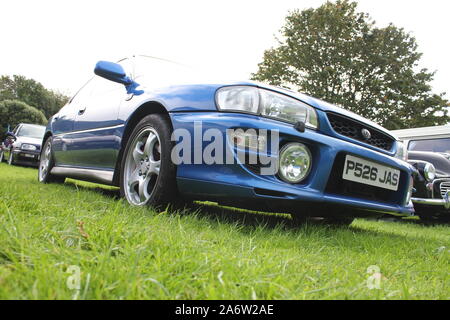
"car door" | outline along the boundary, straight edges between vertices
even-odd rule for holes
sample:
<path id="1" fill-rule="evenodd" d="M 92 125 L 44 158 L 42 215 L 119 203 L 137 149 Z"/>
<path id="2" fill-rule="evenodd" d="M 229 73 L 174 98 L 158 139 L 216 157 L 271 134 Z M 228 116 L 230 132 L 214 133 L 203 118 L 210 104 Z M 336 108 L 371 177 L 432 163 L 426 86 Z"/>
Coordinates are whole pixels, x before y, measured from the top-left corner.
<path id="1" fill-rule="evenodd" d="M 73 156 L 73 147 L 71 138 L 74 128 L 74 123 L 79 109 L 82 104 L 82 101 L 85 101 L 90 94 L 90 87 L 91 79 L 80 89 L 78 91 L 72 99 L 56 114 L 50 119 L 53 136 L 52 148 L 56 166 L 73 166 L 77 164 Z"/>
<path id="2" fill-rule="evenodd" d="M 72 134 L 70 136 L 71 142 L 72 158 L 78 167 L 101 169 L 114 169 L 120 147 L 120 143 L 123 130 L 123 121 L 118 119 L 118 115 L 121 104 L 126 101 L 128 95 L 124 86 L 118 83 L 110 81 L 96 75 L 88 85 L 88 93 L 78 102 L 76 115 Z M 128 64 L 122 61 L 122 65 L 125 69 Z"/>

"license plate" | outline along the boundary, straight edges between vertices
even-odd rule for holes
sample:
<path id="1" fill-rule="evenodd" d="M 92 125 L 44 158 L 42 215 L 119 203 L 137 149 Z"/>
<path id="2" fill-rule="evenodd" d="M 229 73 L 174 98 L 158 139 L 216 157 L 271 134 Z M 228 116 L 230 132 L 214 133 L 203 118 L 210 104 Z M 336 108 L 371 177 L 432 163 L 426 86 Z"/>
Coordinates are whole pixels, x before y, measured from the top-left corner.
<path id="1" fill-rule="evenodd" d="M 34 155 L 26 154 L 24 154 L 24 156 L 30 158 L 34 158 Z"/>
<path id="2" fill-rule="evenodd" d="M 400 178 L 400 170 L 399 170 L 363 159 L 349 155 L 346 156 L 343 174 L 343 179 L 364 184 L 382 188 L 397 191 Z"/>

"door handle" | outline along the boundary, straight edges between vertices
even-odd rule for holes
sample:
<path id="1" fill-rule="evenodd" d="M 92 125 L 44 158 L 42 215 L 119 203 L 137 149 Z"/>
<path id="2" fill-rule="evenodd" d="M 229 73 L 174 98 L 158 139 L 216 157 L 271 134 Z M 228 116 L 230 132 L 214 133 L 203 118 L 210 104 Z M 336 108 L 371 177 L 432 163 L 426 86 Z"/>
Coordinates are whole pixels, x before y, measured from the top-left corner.
<path id="1" fill-rule="evenodd" d="M 78 115 L 81 115 L 85 113 L 86 109 L 86 107 L 82 108 L 80 108 L 78 112 Z"/>

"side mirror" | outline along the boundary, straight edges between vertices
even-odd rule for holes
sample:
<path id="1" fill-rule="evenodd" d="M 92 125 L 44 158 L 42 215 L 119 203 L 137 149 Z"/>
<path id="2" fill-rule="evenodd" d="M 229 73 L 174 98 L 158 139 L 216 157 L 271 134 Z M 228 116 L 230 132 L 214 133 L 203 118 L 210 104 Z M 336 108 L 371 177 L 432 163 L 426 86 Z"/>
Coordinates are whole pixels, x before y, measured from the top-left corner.
<path id="1" fill-rule="evenodd" d="M 125 72 L 121 65 L 116 63 L 105 61 L 100 61 L 95 65 L 94 73 L 99 76 L 111 81 L 123 84 L 123 85 L 128 86 L 132 84 L 133 80 L 128 77 Z"/>
<path id="2" fill-rule="evenodd" d="M 121 65 L 116 63 L 105 61 L 99 61 L 96 65 L 94 71 L 95 74 L 108 80 L 122 84 L 125 86 L 128 94 L 139 95 L 145 92 L 142 90 L 138 90 L 139 84 L 127 76 L 124 70 Z"/>

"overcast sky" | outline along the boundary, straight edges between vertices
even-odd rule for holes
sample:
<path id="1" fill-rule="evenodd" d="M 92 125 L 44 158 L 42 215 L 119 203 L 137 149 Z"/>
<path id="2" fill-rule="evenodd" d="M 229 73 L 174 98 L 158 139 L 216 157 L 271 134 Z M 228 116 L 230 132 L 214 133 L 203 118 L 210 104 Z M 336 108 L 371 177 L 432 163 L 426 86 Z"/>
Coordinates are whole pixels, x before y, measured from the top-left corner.
<path id="1" fill-rule="evenodd" d="M 150 1 L 128 0 L 124 1 L 46 0 L 1 0 L 0 8 L 0 74 L 20 74 L 36 79 L 49 88 L 59 90 L 69 95 L 75 92 L 90 76 L 97 60 L 116 60 L 135 53 L 163 57 L 194 66 L 205 66 L 228 78 L 239 79 L 248 79 L 261 60 L 264 50 L 275 44 L 274 35 L 277 35 L 289 10 L 320 6 L 325 0 L 298 0 L 254 1 L 245 0 L 173 1 L 168 0 Z M 450 0 L 359 0 L 359 9 L 371 14 L 379 26 L 384 26 L 391 22 L 414 35 L 423 54 L 422 67 L 437 71 L 433 85 L 435 92 L 450 92 L 449 23 Z"/>

